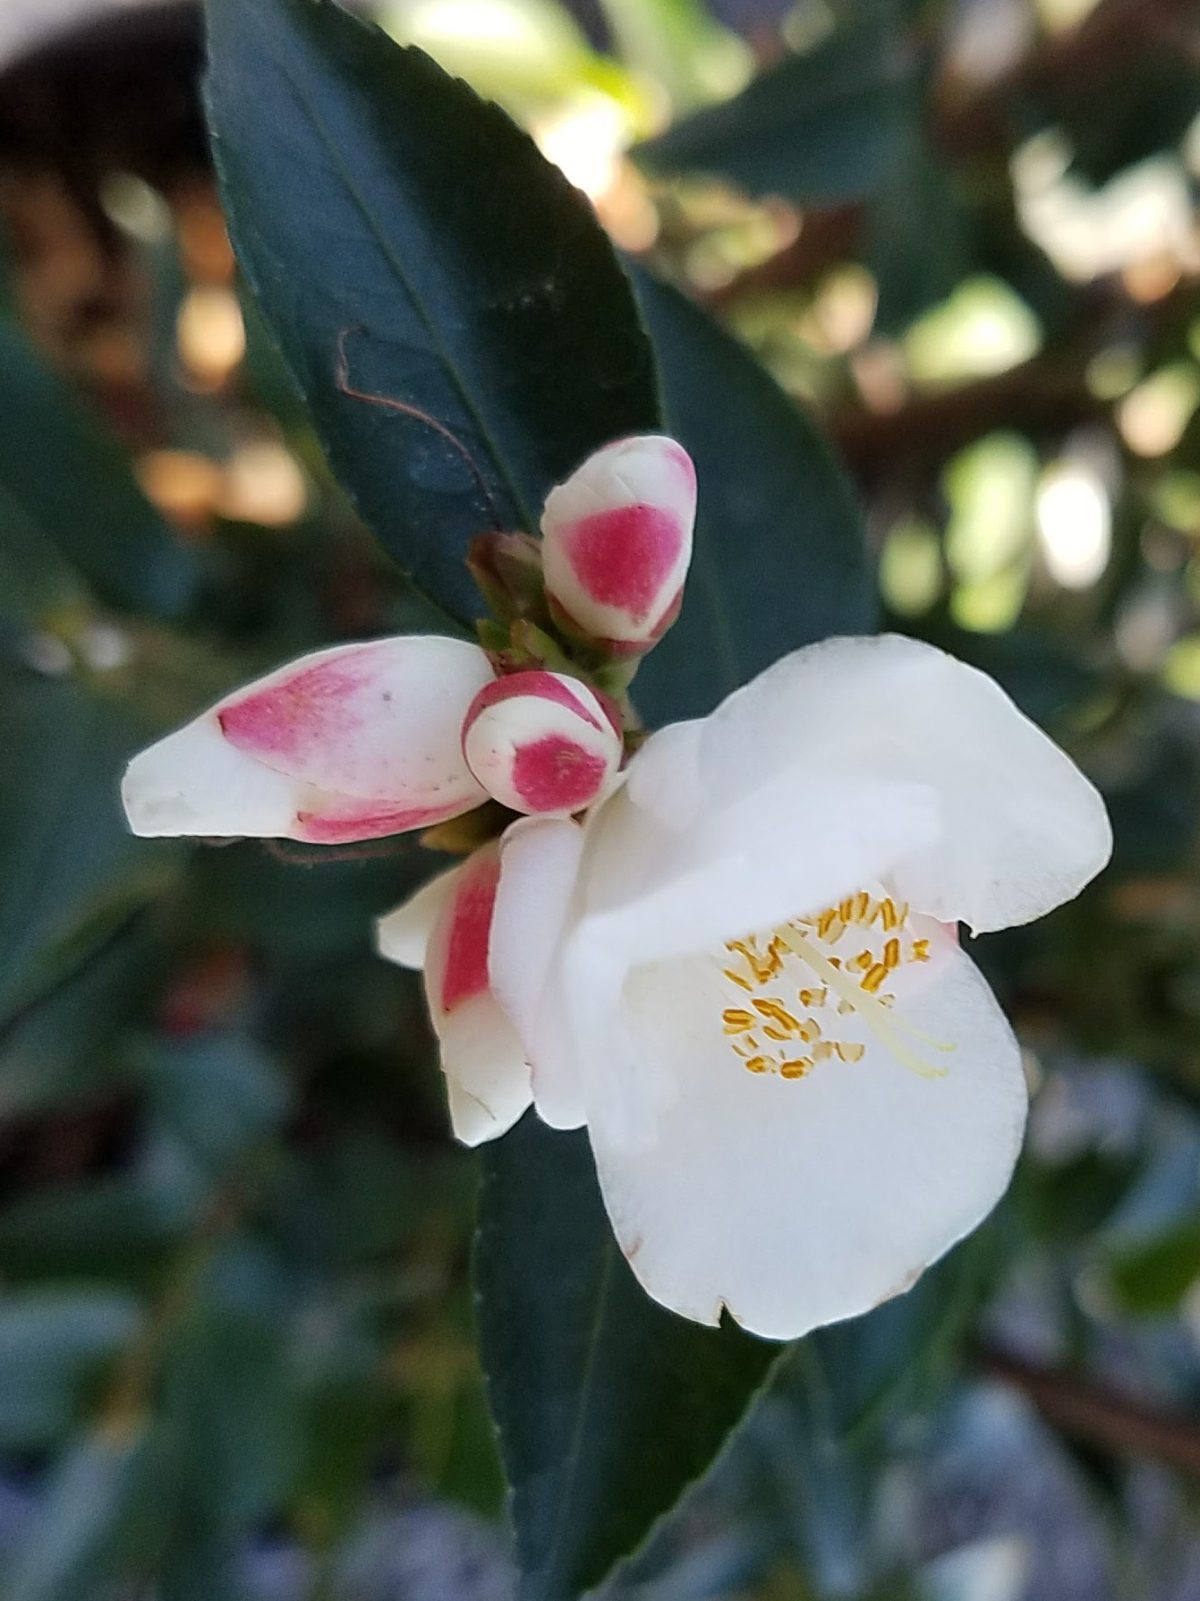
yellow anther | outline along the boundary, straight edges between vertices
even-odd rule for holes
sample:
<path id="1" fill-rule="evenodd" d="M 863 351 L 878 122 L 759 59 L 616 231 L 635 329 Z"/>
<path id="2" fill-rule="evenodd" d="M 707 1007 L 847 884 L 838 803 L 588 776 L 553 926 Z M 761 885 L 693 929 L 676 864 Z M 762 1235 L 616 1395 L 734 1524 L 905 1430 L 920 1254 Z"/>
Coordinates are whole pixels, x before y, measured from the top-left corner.
<path id="1" fill-rule="evenodd" d="M 861 981 L 861 988 L 869 994 L 873 995 L 877 993 L 888 976 L 888 969 L 883 963 L 878 963 L 871 967 Z"/>
<path id="2" fill-rule="evenodd" d="M 894 937 L 886 941 L 883 954 L 883 962 L 888 971 L 896 968 L 900 963 L 900 944 L 898 939 Z"/>
<path id="3" fill-rule="evenodd" d="M 762 1074 L 769 1071 L 771 1064 L 765 1056 L 757 1055 L 746 1060 L 745 1065 L 747 1070 L 756 1074 Z"/>
<path id="4" fill-rule="evenodd" d="M 849 971 L 864 973 L 870 970 L 875 964 L 875 957 L 870 950 L 864 949 L 845 964 Z"/>
<path id="5" fill-rule="evenodd" d="M 841 901 L 838 908 L 838 914 L 844 922 L 849 923 L 855 921 L 855 897 L 851 896 Z"/>
<path id="6" fill-rule="evenodd" d="M 828 992 L 825 987 L 817 989 L 810 989 L 806 988 L 798 990 L 798 997 L 801 1005 L 807 1008 L 825 1006 Z"/>
<path id="7" fill-rule="evenodd" d="M 819 1039 L 822 1032 L 820 1025 L 814 1018 L 808 1018 L 800 1025 L 799 1030 L 800 1037 L 807 1043 Z"/>
<path id="8" fill-rule="evenodd" d="M 727 968 L 723 970 L 724 976 L 736 985 L 750 994 L 753 990 L 753 985 L 747 978 L 735 971 Z"/>
<path id="9" fill-rule="evenodd" d="M 913 941 L 910 954 L 910 959 L 917 962 L 925 962 L 930 960 L 930 939 L 918 939 Z"/>
<path id="10" fill-rule="evenodd" d="M 739 1034 L 747 1032 L 755 1026 L 755 1019 L 750 1012 L 740 1009 L 731 1008 L 723 1011 L 722 1018 L 725 1032 L 733 1034 Z"/>
<path id="11" fill-rule="evenodd" d="M 797 1079 L 806 1075 L 811 1071 L 814 1064 L 812 1058 L 806 1057 L 781 1062 L 779 1069 L 780 1075 L 786 1079 Z"/>
<path id="12" fill-rule="evenodd" d="M 799 1022 L 776 998 L 757 999 L 753 1002 L 754 1008 L 760 1015 L 769 1019 L 778 1026 L 789 1030 L 794 1033 L 799 1029 Z"/>
<path id="13" fill-rule="evenodd" d="M 887 897 L 880 904 L 880 909 L 882 924 L 885 931 L 889 932 L 901 926 L 896 904 L 891 897 Z"/>

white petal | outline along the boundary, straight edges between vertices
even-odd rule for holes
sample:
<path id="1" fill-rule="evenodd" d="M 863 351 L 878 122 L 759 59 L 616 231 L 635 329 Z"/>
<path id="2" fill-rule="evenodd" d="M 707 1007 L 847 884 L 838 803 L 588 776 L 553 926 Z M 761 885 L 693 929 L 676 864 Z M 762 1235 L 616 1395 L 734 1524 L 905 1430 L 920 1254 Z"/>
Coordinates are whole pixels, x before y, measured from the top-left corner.
<path id="1" fill-rule="evenodd" d="M 501 843 L 501 871 L 495 904 L 489 948 L 489 971 L 492 989 L 533 1056 L 539 1012 L 549 969 L 560 940 L 575 887 L 585 832 L 570 820 L 530 819 L 511 825 Z"/>
<path id="2" fill-rule="evenodd" d="M 211 713 L 173 733 L 133 758 L 122 780 L 122 800 L 132 833 L 145 837 L 198 835 L 212 837 L 289 837 L 296 815 L 310 793 L 306 787 L 248 757 L 226 741 Z"/>
<path id="3" fill-rule="evenodd" d="M 1031 921 L 1076 894 L 1108 860 L 1112 836 L 1101 798 L 1070 760 L 1018 710 L 993 680 L 932 647 L 897 636 L 831 639 L 789 655 L 728 699 L 705 724 L 701 756 L 702 779 L 716 809 L 784 776 L 836 789 L 857 779 L 925 782 L 937 787 L 945 824 L 936 850 L 918 849 L 896 874 L 898 890 L 934 917 L 964 921 L 979 932 Z"/>
<path id="4" fill-rule="evenodd" d="M 488 968 L 488 946 L 500 868 L 499 847 L 492 843 L 477 850 L 460 867 L 444 877 L 449 879 L 425 950 L 425 986 L 431 1019 L 439 1040 L 443 1070 L 452 1089 L 451 1114 L 457 1138 L 472 1145 L 504 1133 L 531 1103 L 530 1073 L 518 1034 L 491 992 Z"/>
<path id="5" fill-rule="evenodd" d="M 634 804 L 636 764 L 629 783 L 607 802 L 589 831 L 584 885 L 587 940 L 625 954 L 627 964 L 696 952 L 801 912 L 812 911 L 886 875 L 891 865 L 934 842 L 942 825 L 935 792 L 922 783 L 849 781 L 838 787 L 794 784 L 790 775 L 717 811 L 706 810 L 683 829 L 656 819 Z"/>
<path id="6" fill-rule="evenodd" d="M 653 1143 L 628 1149 L 599 1116 L 588 1115 L 605 1201 L 621 1246 L 640 1281 L 657 1301 L 694 1320 L 716 1324 L 724 1307 L 749 1330 L 770 1338 L 791 1339 L 823 1324 L 857 1315 L 909 1287 L 921 1271 L 982 1220 L 1005 1189 L 1019 1148 L 1025 1113 L 1025 1087 L 1017 1044 L 983 979 L 966 956 L 943 937 L 938 957 L 887 1013 L 902 1059 L 876 1035 L 860 1061 L 825 1060 L 796 1081 L 746 1071 L 723 1031 L 722 1014 L 731 1001 L 717 962 L 701 958 L 639 970 L 627 984 L 628 1026 L 642 1064 L 669 1062 L 679 1093 L 659 1115 Z M 826 1034 L 861 1024 L 832 1012 Z M 922 1061 L 946 1066 L 944 1077 L 921 1076 Z"/>
<path id="7" fill-rule="evenodd" d="M 427 948 L 434 929 L 461 869 L 453 868 L 432 878 L 399 907 L 376 922 L 376 948 L 385 959 L 404 967 L 419 970 L 424 967 Z"/>
<path id="8" fill-rule="evenodd" d="M 441 1032 L 442 1065 L 446 1076 L 450 1115 L 455 1136 L 463 1145 L 474 1146 L 500 1136 L 512 1127 L 532 1102 L 529 1070 L 514 1029 L 494 999 L 486 993 L 460 1005 L 444 1020 Z"/>
<path id="9" fill-rule="evenodd" d="M 501 844 L 501 869 L 489 950 L 489 969 L 493 992 L 516 1028 L 532 1071 L 534 1097 L 539 1116 L 551 1127 L 568 1129 L 581 1126 L 585 1119 L 578 1061 L 562 1005 L 561 942 L 574 893 L 585 830 L 573 821 L 530 819 L 511 825 Z"/>

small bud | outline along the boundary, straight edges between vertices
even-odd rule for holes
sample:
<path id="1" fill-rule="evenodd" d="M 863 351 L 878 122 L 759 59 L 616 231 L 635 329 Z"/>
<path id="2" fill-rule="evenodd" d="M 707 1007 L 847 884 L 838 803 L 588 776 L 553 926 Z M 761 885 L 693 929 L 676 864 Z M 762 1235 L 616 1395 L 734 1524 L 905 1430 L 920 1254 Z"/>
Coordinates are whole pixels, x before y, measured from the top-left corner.
<path id="1" fill-rule="evenodd" d="M 542 519 L 545 582 L 553 613 L 563 629 L 603 645 L 614 655 L 638 655 L 651 648 L 677 616 L 691 554 L 697 483 L 691 458 L 677 442 L 666 437 L 640 436 L 613 443 L 591 456 L 569 479 L 549 494 Z"/>
<path id="2" fill-rule="evenodd" d="M 529 814 L 566 816 L 590 806 L 603 792 L 620 765 L 623 748 L 621 735 L 599 698 L 579 680 L 542 670 L 531 670 L 506 676 L 485 687 L 474 699 L 463 725 L 463 754 L 474 777 L 492 797 L 510 809 Z"/>

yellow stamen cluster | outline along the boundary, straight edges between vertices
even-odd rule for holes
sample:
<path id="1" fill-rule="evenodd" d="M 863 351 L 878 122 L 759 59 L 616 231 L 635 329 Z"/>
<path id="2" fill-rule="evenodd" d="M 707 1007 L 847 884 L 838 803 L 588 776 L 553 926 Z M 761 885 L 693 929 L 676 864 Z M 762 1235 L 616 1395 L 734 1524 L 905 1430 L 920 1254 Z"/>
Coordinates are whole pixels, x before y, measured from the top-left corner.
<path id="1" fill-rule="evenodd" d="M 727 942 L 725 949 L 733 959 L 723 970 L 726 978 L 751 999 L 722 1011 L 722 1024 L 733 1050 L 748 1071 L 757 1074 L 774 1073 L 786 1079 L 801 1079 L 823 1061 L 858 1062 L 865 1054 L 865 1045 L 825 1036 L 827 1027 L 816 1014 L 824 1012 L 844 1016 L 876 1006 L 891 1007 L 895 997 L 883 987 L 902 964 L 930 960 L 930 941 L 911 937 L 908 906 L 889 897 L 878 899 L 862 891 L 813 916 L 794 920 L 763 940 L 755 936 Z M 809 983 L 788 991 L 790 961 L 805 963 L 805 978 L 827 978 L 824 984 Z M 843 954 L 832 954 L 827 949 L 847 939 Z M 762 993 L 769 986 L 784 993 Z M 864 999 L 854 999 L 856 989 Z"/>

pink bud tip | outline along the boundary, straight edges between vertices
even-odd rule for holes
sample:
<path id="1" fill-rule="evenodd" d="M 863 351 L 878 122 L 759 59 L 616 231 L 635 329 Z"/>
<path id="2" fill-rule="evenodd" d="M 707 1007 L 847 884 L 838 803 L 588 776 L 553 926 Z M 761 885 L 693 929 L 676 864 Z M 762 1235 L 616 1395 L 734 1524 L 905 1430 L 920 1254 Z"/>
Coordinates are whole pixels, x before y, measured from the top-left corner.
<path id="1" fill-rule="evenodd" d="M 549 494 L 542 519 L 545 586 L 555 611 L 566 625 L 620 653 L 648 650 L 675 618 L 691 557 L 697 483 L 691 458 L 675 440 L 658 436 L 640 436 L 613 443 L 594 454 L 567 480 Z"/>
<path id="2" fill-rule="evenodd" d="M 600 796 L 619 767 L 623 748 L 622 736 L 597 696 L 580 681 L 540 669 L 506 676 L 485 687 L 476 695 L 463 724 L 463 753 L 473 775 L 488 794 L 512 810 L 529 814 L 567 816 L 586 808 Z"/>

